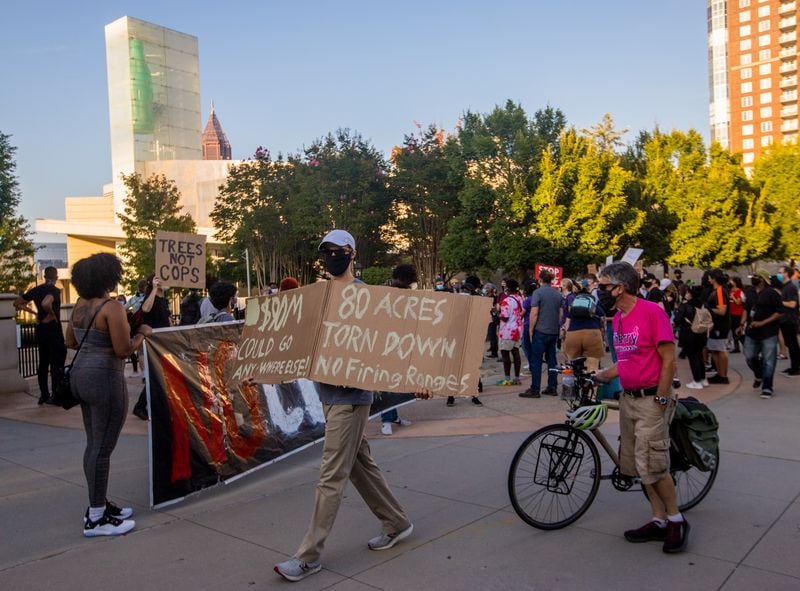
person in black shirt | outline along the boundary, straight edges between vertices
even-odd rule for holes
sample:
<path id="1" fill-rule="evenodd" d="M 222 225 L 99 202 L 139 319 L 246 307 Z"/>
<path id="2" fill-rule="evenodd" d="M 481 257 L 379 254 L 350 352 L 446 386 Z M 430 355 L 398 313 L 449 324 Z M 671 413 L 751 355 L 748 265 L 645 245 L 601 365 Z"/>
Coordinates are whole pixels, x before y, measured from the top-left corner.
<path id="1" fill-rule="evenodd" d="M 779 322 L 782 315 L 782 305 L 780 295 L 768 285 L 770 278 L 768 271 L 759 268 L 751 278 L 753 290 L 749 292 L 745 304 L 746 313 L 741 329 L 744 333 L 744 351 L 747 364 L 756 376 L 752 387 L 762 389 L 761 397 L 767 399 L 773 395 L 773 379 L 777 357 Z"/>
<path id="2" fill-rule="evenodd" d="M 142 303 L 141 308 L 143 315 L 143 323 L 153 328 L 162 328 L 170 326 L 170 313 L 168 304 L 164 296 L 164 288 L 159 278 L 152 275 L 147 278 L 146 298 Z M 144 386 L 132 411 L 134 415 L 143 420 L 148 420 L 149 416 L 147 408 L 146 388 Z"/>
<path id="3" fill-rule="evenodd" d="M 642 278 L 642 284 L 646 291 L 647 292 L 645 298 L 647 300 L 661 305 L 662 309 L 666 311 L 664 294 L 659 287 L 659 283 L 655 275 L 646 272 Z"/>
<path id="4" fill-rule="evenodd" d="M 800 344 L 798 344 L 798 289 L 792 281 L 793 270 L 787 266 L 781 266 L 776 279 L 782 284 L 781 291 L 781 296 L 783 311 L 780 323 L 780 330 L 789 353 L 790 367 L 782 371 L 791 376 L 800 376 Z"/>
<path id="5" fill-rule="evenodd" d="M 704 305 L 711 313 L 713 321 L 713 326 L 709 334 L 707 342 L 707 348 L 710 352 L 717 375 L 708 378 L 709 383 L 728 384 L 728 358 L 727 345 L 730 328 L 730 312 L 729 308 L 730 298 L 729 293 L 726 287 L 727 278 L 721 269 L 712 269 L 708 275 L 711 288 Z"/>
<path id="6" fill-rule="evenodd" d="M 37 314 L 37 321 L 35 332 L 38 349 L 38 367 L 37 374 L 40 393 L 38 404 L 55 404 L 52 397 L 56 392 L 57 385 L 60 382 L 66 357 L 66 348 L 60 320 L 60 291 L 55 284 L 58 279 L 58 273 L 55 267 L 50 266 L 44 269 L 45 283 L 37 286 L 28 291 L 23 295 L 17 297 L 14 303 L 15 308 Z M 32 300 L 36 307 L 36 312 L 27 305 Z M 51 378 L 52 389 L 48 389 L 48 373 Z"/>

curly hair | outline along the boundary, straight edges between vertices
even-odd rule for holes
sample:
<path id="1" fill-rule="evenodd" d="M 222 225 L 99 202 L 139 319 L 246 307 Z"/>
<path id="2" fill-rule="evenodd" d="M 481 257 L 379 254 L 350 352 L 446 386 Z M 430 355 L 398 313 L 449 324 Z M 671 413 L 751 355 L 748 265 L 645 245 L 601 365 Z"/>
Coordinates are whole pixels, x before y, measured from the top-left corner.
<path id="1" fill-rule="evenodd" d="M 80 260 L 73 265 L 71 280 L 81 298 L 88 299 L 104 297 L 109 292 L 115 289 L 122 277 L 122 265 L 120 261 L 115 255 L 108 253 L 98 253 Z"/>
<path id="2" fill-rule="evenodd" d="M 218 310 L 222 310 L 228 307 L 231 299 L 233 298 L 237 291 L 236 286 L 228 282 L 218 281 L 209 291 L 209 299 L 212 305 Z"/>

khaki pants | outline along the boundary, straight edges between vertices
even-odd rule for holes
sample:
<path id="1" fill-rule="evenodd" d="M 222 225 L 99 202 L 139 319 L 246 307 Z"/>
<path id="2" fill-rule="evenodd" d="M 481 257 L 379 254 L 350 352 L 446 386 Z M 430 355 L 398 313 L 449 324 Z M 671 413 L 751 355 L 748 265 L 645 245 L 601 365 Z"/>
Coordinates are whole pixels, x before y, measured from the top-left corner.
<path id="1" fill-rule="evenodd" d="M 640 477 L 643 484 L 653 484 L 669 474 L 670 466 L 670 440 L 669 427 L 675 412 L 676 398 L 671 393 L 669 403 L 665 406 L 656 403 L 653 396 L 635 398 L 623 393 L 620 397 L 620 416 L 619 420 L 620 434 L 620 471 L 623 475 Z"/>
<path id="2" fill-rule="evenodd" d="M 568 331 L 564 341 L 563 350 L 569 360 L 584 356 L 592 358 L 602 359 L 605 352 L 605 348 L 600 329 L 582 329 L 580 330 Z"/>
<path id="3" fill-rule="evenodd" d="M 326 420 L 325 439 L 319 481 L 316 488 L 315 503 L 309 528 L 295 555 L 298 559 L 307 562 L 318 562 L 326 540 L 334 523 L 348 478 L 376 517 L 381 521 L 383 533 L 396 533 L 408 528 L 410 522 L 399 503 L 390 490 L 379 469 L 372 458 L 368 442 L 364 434 L 370 411 L 369 405 L 326 405 L 324 409 Z"/>

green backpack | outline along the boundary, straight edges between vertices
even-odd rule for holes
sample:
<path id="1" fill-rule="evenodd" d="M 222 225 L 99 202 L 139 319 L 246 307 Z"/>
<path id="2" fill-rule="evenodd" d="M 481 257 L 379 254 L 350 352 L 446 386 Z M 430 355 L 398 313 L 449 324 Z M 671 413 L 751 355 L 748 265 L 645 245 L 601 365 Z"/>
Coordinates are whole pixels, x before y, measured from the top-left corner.
<path id="1" fill-rule="evenodd" d="M 717 467 L 719 438 L 718 431 L 719 425 L 715 414 L 704 404 L 693 397 L 679 399 L 676 408 L 675 414 L 670 427 L 670 435 L 680 451 L 692 465 L 702 471 L 709 471 Z"/>

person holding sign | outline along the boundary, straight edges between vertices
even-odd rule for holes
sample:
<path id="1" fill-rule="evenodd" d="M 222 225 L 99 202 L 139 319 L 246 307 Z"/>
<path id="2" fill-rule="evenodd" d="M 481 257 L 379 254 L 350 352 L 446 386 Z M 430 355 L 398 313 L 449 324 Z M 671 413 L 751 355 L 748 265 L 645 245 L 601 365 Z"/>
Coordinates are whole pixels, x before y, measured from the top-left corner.
<path id="1" fill-rule="evenodd" d="M 412 533 L 413 525 L 391 491 L 380 470 L 372 458 L 365 432 L 374 393 L 356 388 L 317 383 L 317 388 L 326 421 L 324 446 L 311 523 L 295 555 L 287 560 L 274 566 L 274 570 L 286 580 L 299 581 L 321 570 L 321 554 L 336 517 L 348 478 L 382 524 L 382 533 L 368 541 L 368 549 L 377 551 L 389 549 Z M 357 248 L 352 234 L 335 228 L 325 236 L 319 246 L 325 269 L 333 281 L 347 283 L 357 282 L 352 271 Z M 430 390 L 420 388 L 415 394 L 420 398 L 430 398 Z"/>

